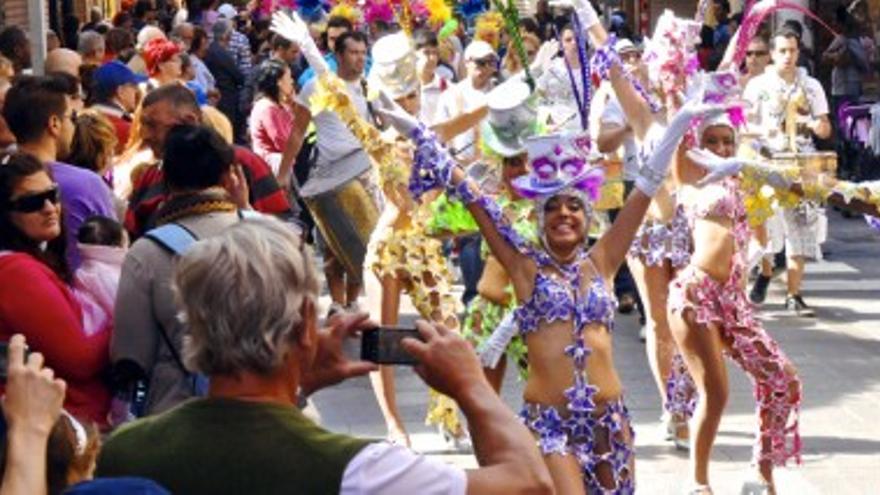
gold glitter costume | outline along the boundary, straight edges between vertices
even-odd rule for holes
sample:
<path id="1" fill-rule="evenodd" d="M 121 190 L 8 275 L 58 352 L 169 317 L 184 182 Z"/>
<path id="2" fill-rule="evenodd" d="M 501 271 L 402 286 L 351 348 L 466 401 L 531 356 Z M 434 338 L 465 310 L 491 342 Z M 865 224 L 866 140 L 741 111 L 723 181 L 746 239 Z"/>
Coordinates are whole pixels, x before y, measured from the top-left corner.
<path id="1" fill-rule="evenodd" d="M 458 300 L 451 294 L 452 277 L 442 253 L 441 241 L 425 236 L 428 208 L 417 205 L 408 193 L 412 154 L 408 140 L 390 139 L 361 117 L 348 94 L 344 82 L 333 73 L 324 73 L 319 78 L 315 92 L 310 101 L 312 115 L 324 110 L 335 112 L 346 126 L 361 143 L 374 164 L 373 170 L 386 201 L 382 214 L 368 245 L 365 263 L 380 279 L 389 276 L 399 280 L 421 317 L 445 324 L 450 328 L 458 328 L 457 315 L 460 309 Z M 426 423 L 441 425 L 450 432 L 458 432 L 461 427 L 454 400 L 431 390 Z"/>

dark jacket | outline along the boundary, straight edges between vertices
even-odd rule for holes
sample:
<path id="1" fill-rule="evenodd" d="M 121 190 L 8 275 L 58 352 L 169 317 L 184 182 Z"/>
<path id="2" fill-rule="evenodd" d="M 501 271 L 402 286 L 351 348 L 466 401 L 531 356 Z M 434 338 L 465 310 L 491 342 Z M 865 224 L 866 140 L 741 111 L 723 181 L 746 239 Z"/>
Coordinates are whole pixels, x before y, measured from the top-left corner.
<path id="1" fill-rule="evenodd" d="M 246 81 L 245 77 L 239 69 L 231 52 L 218 43 L 214 41 L 208 49 L 204 62 L 215 78 L 217 88 L 221 95 L 217 108 L 229 118 L 234 128 L 238 129 L 243 124 L 244 118 L 240 108 L 240 93 Z"/>

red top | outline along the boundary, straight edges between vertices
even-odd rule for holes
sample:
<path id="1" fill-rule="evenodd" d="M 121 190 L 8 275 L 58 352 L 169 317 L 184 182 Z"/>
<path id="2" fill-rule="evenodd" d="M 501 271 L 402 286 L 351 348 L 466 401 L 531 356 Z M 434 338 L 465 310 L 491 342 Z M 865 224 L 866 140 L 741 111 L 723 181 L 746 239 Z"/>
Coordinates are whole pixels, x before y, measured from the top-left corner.
<path id="1" fill-rule="evenodd" d="M 24 334 L 29 350 L 42 353 L 47 367 L 53 369 L 56 375 L 68 382 L 64 408 L 76 417 L 105 425 L 110 403 L 111 395 L 101 376 L 109 365 L 110 329 L 103 329 L 89 337 L 83 332 L 81 309 L 71 290 L 50 268 L 30 255 L 22 253 L 8 253 L 0 257 L 0 318 L 0 341 L 7 341 L 16 333 Z M 1 383 L 0 394 L 5 390 L 5 383 Z"/>
<path id="2" fill-rule="evenodd" d="M 273 214 L 281 216 L 292 216 L 291 206 L 285 192 L 280 187 L 269 166 L 253 152 L 241 146 L 234 146 L 235 161 L 241 165 L 249 188 L 249 202 L 254 209 L 262 213 Z M 161 168 L 154 166 L 148 168 L 134 183 L 125 215 L 124 226 L 135 239 L 154 226 L 154 216 L 167 195 Z"/>

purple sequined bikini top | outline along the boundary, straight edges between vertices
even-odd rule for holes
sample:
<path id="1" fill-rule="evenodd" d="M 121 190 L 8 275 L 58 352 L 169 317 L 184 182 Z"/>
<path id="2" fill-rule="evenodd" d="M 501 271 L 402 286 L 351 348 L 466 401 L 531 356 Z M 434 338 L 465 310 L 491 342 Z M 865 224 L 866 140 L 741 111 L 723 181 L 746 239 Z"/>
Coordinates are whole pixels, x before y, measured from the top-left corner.
<path id="1" fill-rule="evenodd" d="M 599 323 L 612 330 L 617 301 L 613 294 L 609 291 L 604 280 L 593 266 L 593 271 L 596 275 L 585 289 L 581 289 L 581 276 L 579 268 L 584 261 L 593 265 L 589 255 L 583 255 L 576 261 L 563 267 L 557 266 L 562 275 L 545 271 L 546 265 L 540 266 L 536 276 L 534 289 L 531 298 L 515 310 L 515 317 L 521 334 L 527 334 L 537 330 L 541 322 L 552 322 L 560 320 L 573 320 L 575 332 L 579 333 L 589 323 Z"/>

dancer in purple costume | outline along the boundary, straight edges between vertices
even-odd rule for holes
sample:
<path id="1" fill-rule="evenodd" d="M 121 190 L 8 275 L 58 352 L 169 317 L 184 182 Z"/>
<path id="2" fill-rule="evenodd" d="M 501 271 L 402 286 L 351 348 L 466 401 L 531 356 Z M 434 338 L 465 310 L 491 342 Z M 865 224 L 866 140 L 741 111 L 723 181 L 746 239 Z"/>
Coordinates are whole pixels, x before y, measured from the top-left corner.
<path id="1" fill-rule="evenodd" d="M 624 494 L 634 493 L 633 431 L 623 397 L 623 388 L 613 363 L 611 333 L 616 303 L 609 283 L 627 254 L 617 246 L 630 244 L 653 196 L 667 175 L 672 155 L 694 116 L 719 110 L 718 105 L 704 105 L 702 94 L 685 104 L 673 118 L 642 167 L 634 192 L 609 230 L 588 251 L 586 243 L 590 211 L 602 181 L 602 172 L 588 163 L 590 140 L 582 135 L 551 135 L 526 140 L 532 173 L 514 180 L 514 186 L 521 195 L 536 200 L 540 245 L 526 243 L 509 224 L 496 204 L 480 192 L 429 130 L 398 108 L 388 107 L 377 110 L 403 134 L 412 137 L 417 149 L 410 189 L 416 197 L 428 190 L 441 187 L 468 206 L 491 250 L 510 276 L 520 307 L 514 312 L 518 327 L 526 341 L 531 366 L 524 392 L 523 419 L 535 434 L 559 494 L 605 493 Z"/>

